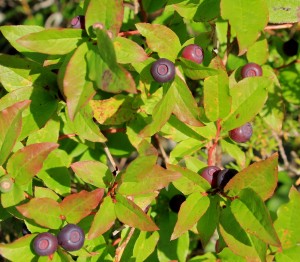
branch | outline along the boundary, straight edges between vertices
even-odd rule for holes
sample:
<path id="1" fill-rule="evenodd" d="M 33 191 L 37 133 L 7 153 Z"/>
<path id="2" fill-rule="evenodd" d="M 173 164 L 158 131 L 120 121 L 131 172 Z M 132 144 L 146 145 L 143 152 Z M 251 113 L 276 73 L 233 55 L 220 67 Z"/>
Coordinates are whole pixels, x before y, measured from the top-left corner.
<path id="1" fill-rule="evenodd" d="M 215 150 L 217 146 L 218 142 L 220 138 L 221 126 L 221 119 L 218 119 L 216 123 L 217 127 L 216 136 L 212 145 L 208 149 L 208 162 L 207 160 L 208 166 L 210 166 L 214 164 L 214 156 Z"/>
<path id="2" fill-rule="evenodd" d="M 116 253 L 115 257 L 114 262 L 120 262 L 121 260 L 122 255 L 126 247 L 132 236 L 134 232 L 135 228 L 132 227 L 130 230 L 130 231 L 127 237 L 121 245 L 116 249 Z"/>
<path id="3" fill-rule="evenodd" d="M 120 171 L 119 170 L 118 166 L 112 156 L 106 144 L 104 142 L 103 144 L 104 152 L 105 152 L 112 167 L 113 168 L 112 172 L 116 177 Z"/>
<path id="4" fill-rule="evenodd" d="M 167 165 L 168 162 L 169 164 L 169 158 L 162 145 L 160 141 L 160 139 L 157 133 L 156 135 L 155 133 L 154 137 L 157 143 L 161 153 L 163 159 L 166 165 Z"/>
<path id="5" fill-rule="evenodd" d="M 229 54 L 230 54 L 232 48 L 232 44 L 230 43 L 231 35 L 231 27 L 228 21 L 227 34 L 227 46 L 225 54 L 222 61 L 223 61 L 224 66 L 226 66 Z"/>
<path id="6" fill-rule="evenodd" d="M 122 32 L 118 33 L 118 36 L 123 37 L 127 37 L 133 35 L 138 35 L 141 33 L 137 30 L 132 30 L 134 31 L 130 31 Z"/>
<path id="7" fill-rule="evenodd" d="M 270 25 L 266 26 L 264 30 L 276 30 L 289 28 L 293 27 L 294 24 L 292 23 L 285 23 L 287 24 L 272 25 Z"/>

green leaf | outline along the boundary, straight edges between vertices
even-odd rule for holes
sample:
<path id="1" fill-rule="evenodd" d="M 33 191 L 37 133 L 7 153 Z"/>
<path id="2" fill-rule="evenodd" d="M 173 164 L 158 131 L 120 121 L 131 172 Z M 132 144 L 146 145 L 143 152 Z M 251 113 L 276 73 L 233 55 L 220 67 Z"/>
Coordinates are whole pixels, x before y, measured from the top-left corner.
<path id="1" fill-rule="evenodd" d="M 20 186 L 16 184 L 15 183 L 11 191 L 4 194 L 1 194 L 1 203 L 4 208 L 12 207 L 17 205 L 21 203 L 24 199 L 25 201 L 25 196 L 24 192 Z"/>
<path id="2" fill-rule="evenodd" d="M 107 140 L 101 132 L 98 125 L 94 122 L 93 115 L 93 111 L 91 107 L 87 106 L 85 106 L 78 111 L 73 121 L 72 121 L 68 118 L 68 114 L 66 114 L 66 119 L 69 120 L 68 123 L 68 127 L 72 129 L 73 132 L 82 138 L 93 142 L 99 142 L 103 143 Z M 92 99 L 90 102 L 93 101 Z"/>
<path id="3" fill-rule="evenodd" d="M 281 252 L 277 252 L 275 256 L 276 262 L 294 262 L 298 261 L 299 258 L 300 248 L 299 246 L 295 246 L 288 249 L 284 250 Z"/>
<path id="4" fill-rule="evenodd" d="M 220 207 L 219 203 L 220 199 L 217 195 L 209 197 L 209 207 L 197 223 L 197 230 L 203 247 L 205 247 L 209 242 L 212 236 L 215 231 L 219 221 Z"/>
<path id="5" fill-rule="evenodd" d="M 195 14 L 194 19 L 194 20 L 199 22 L 202 21 L 209 21 L 219 16 L 220 14 L 220 1 L 222 0 L 202 0 Z"/>
<path id="6" fill-rule="evenodd" d="M 224 131 L 232 130 L 237 127 L 241 126 L 247 122 L 251 121 L 260 111 L 265 103 L 268 95 L 268 91 L 267 91 L 272 84 L 271 79 L 263 77 L 248 77 L 238 82 L 235 86 L 230 89 L 230 94 L 232 98 L 232 105 L 230 114 L 223 120 L 222 129 Z"/>
<path id="7" fill-rule="evenodd" d="M 205 192 L 210 189 L 210 184 L 198 174 L 186 168 L 175 165 L 167 164 L 167 169 L 180 173 L 182 176 L 178 179 L 172 182 L 173 185 L 181 192 L 185 195 L 188 195 L 197 192 Z"/>
<path id="8" fill-rule="evenodd" d="M 177 57 L 179 52 L 181 49 L 181 44 L 177 35 L 170 29 L 164 25 L 156 24 L 138 23 L 134 26 L 136 26 L 141 35 L 145 37 L 148 46 L 155 52 L 157 52 L 160 57 L 168 59 L 174 62 Z"/>
<path id="9" fill-rule="evenodd" d="M 35 61 L 37 61 L 41 63 L 45 60 L 46 56 L 46 55 L 37 54 L 37 53 L 29 49 L 24 47 L 17 42 L 16 40 L 22 37 L 31 33 L 43 31 L 44 29 L 43 27 L 34 25 L 8 25 L 6 26 L 2 26 L 1 25 L 0 30 L 3 35 L 15 49 L 21 53 L 23 53 L 26 57 L 30 58 Z"/>
<path id="10" fill-rule="evenodd" d="M 193 80 L 198 80 L 203 79 L 207 77 L 216 75 L 220 72 L 219 71 L 213 68 L 207 67 L 204 66 L 191 61 L 181 57 L 179 58 L 180 62 L 179 63 L 181 66 L 185 75 L 189 78 Z"/>
<path id="11" fill-rule="evenodd" d="M 199 5 L 199 0 L 184 0 L 180 1 L 176 0 L 169 0 L 165 9 L 165 12 L 170 10 L 170 12 L 175 10 L 180 16 L 189 20 L 193 20 L 193 18 L 197 10 L 197 8 Z"/>
<path id="12" fill-rule="evenodd" d="M 246 232 L 240 225 L 235 218 L 230 208 L 231 207 L 227 207 L 223 209 L 220 215 L 219 231 L 222 237 L 231 251 L 240 256 L 244 257 L 248 261 L 265 261 L 267 246 L 266 244 L 254 236 Z"/>
<path id="13" fill-rule="evenodd" d="M 236 196 L 242 189 L 246 188 L 250 188 L 254 190 L 263 200 L 265 200 L 271 197 L 277 185 L 278 177 L 278 168 L 277 170 L 278 162 L 278 154 L 276 153 L 269 158 L 263 161 L 257 162 L 244 169 L 234 176 L 228 183 L 223 190 L 228 193 L 229 196 Z"/>
<path id="14" fill-rule="evenodd" d="M 99 123 L 103 125 L 119 125 L 128 121 L 134 117 L 136 110 L 132 107 L 133 98 L 128 96 L 119 94 L 112 97 L 108 99 L 100 100 L 90 100 L 89 105 L 93 108 L 94 117 L 97 121 Z"/>
<path id="15" fill-rule="evenodd" d="M 71 160 L 71 156 L 65 151 L 60 149 L 56 149 L 50 153 L 45 161 L 44 160 L 42 171 L 41 169 L 37 175 L 43 182 L 46 186 L 54 191 L 58 194 L 65 196 L 69 194 L 71 190 L 71 176 L 68 168 L 69 168 Z"/>
<path id="16" fill-rule="evenodd" d="M 222 259 L 221 260 L 221 261 L 228 262 L 232 261 L 239 262 L 246 262 L 246 259 L 242 258 L 244 257 L 239 256 L 234 253 L 228 248 L 227 247 L 225 248 L 218 254 L 218 258 Z M 197 262 L 199 261 L 194 261 Z"/>
<path id="17" fill-rule="evenodd" d="M 23 87 L 32 86 L 40 86 L 45 88 L 54 87 L 56 86 L 56 75 L 40 65 L 38 63 L 31 61 L 15 56 L 0 54 L 0 81 L 5 89 L 9 92 Z"/>
<path id="18" fill-rule="evenodd" d="M 87 43 L 82 43 L 75 51 L 69 61 L 67 59 L 67 62 L 64 74 L 62 77 L 63 92 L 66 97 L 67 106 L 69 115 L 72 121 L 75 117 L 75 116 L 84 105 L 94 96 L 95 92 L 93 85 L 91 81 L 87 81 L 87 62 L 85 58 L 90 46 L 91 45 Z"/>
<path id="19" fill-rule="evenodd" d="M 28 107 L 31 101 L 27 100 L 24 101 L 15 103 L 15 104 L 5 109 L 1 110 L 0 115 L 0 165 L 3 165 L 7 158 L 10 154 L 21 132 L 22 124 L 22 113 L 25 108 Z"/>
<path id="20" fill-rule="evenodd" d="M 34 189 L 34 196 L 37 198 L 48 198 L 52 199 L 56 201 L 60 201 L 60 197 L 53 191 L 50 189 L 45 187 L 41 187 L 35 186 Z"/>
<path id="21" fill-rule="evenodd" d="M 93 62 L 95 65 L 92 74 L 90 73 L 91 80 L 95 81 L 98 88 L 104 91 L 114 93 L 119 93 L 125 91 L 131 93 L 137 93 L 135 83 L 130 73 L 117 63 L 116 56 L 112 40 L 109 37 L 106 31 L 97 29 L 96 33 L 98 41 L 98 49 L 91 53 L 93 57 Z M 98 71 L 94 72 L 96 68 Z"/>
<path id="22" fill-rule="evenodd" d="M 253 62 L 258 64 L 261 65 L 263 64 L 267 61 L 269 54 L 267 38 L 266 40 L 265 36 L 262 36 L 251 46 L 250 46 L 247 52 L 247 59 L 249 62 Z"/>
<path id="23" fill-rule="evenodd" d="M 91 225 L 90 229 L 88 233 L 88 239 L 94 239 L 105 233 L 105 232 L 111 228 L 115 221 L 116 217 L 116 215 L 114 209 L 114 204 L 112 199 L 110 196 L 106 196 L 103 200 L 103 201 L 100 205 L 100 207 L 95 216 Z"/>
<path id="24" fill-rule="evenodd" d="M 116 36 L 120 30 L 123 20 L 123 1 L 121 0 L 112 1 L 108 0 L 102 0 L 100 5 L 98 0 L 89 0 L 87 8 L 85 15 L 85 26 L 90 35 L 94 36 L 92 27 L 94 23 L 102 23 L 107 30 L 111 30 L 114 36 Z"/>
<path id="25" fill-rule="evenodd" d="M 27 146 L 19 150 L 10 157 L 7 163 L 7 172 L 15 178 L 15 183 L 20 185 L 24 185 L 29 183 L 36 174 L 42 169 L 44 161 L 45 161 L 49 154 L 51 152 L 59 146 L 58 144 L 54 143 L 44 142 L 46 143 L 42 143 L 32 144 Z"/>
<path id="26" fill-rule="evenodd" d="M 186 201 L 181 205 L 178 215 L 178 219 L 171 237 L 171 241 L 179 237 L 184 233 L 193 227 L 207 210 L 209 206 L 209 200 L 207 196 L 203 196 L 200 192 L 195 192 L 193 193 L 187 197 Z"/>
<path id="27" fill-rule="evenodd" d="M 131 227 L 137 228 L 143 231 L 155 231 L 159 229 L 151 219 L 149 216 L 144 213 L 142 209 L 138 207 L 135 203 L 130 200 L 119 194 L 116 194 L 115 212 L 118 219 L 125 224 L 129 225 Z"/>
<path id="28" fill-rule="evenodd" d="M 295 23 L 299 22 L 299 3 L 297 0 L 293 1 L 289 0 L 267 0 L 267 2 L 269 10 L 269 22 L 272 23 L 277 23 L 281 24 L 288 23 Z"/>
<path id="29" fill-rule="evenodd" d="M 224 72 L 217 75 L 208 77 L 204 81 L 203 91 L 204 93 L 203 97 L 203 101 L 206 117 L 211 121 L 215 121 L 219 119 L 222 119 L 228 115 L 230 111 L 231 107 L 231 98 L 229 94 L 229 80 L 227 74 Z"/>
<path id="30" fill-rule="evenodd" d="M 36 235 L 37 234 L 29 234 L 27 235 L 22 237 L 9 244 L 0 244 L 0 255 L 7 259 L 11 261 L 31 261 L 36 256 L 31 249 L 31 244 Z"/>
<path id="31" fill-rule="evenodd" d="M 138 262 L 142 262 L 146 260 L 154 251 L 156 247 L 157 243 L 159 239 L 159 233 L 156 231 L 152 233 L 148 232 L 145 232 L 141 231 L 135 243 L 133 250 L 133 256 L 136 260 L 134 261 Z"/>
<path id="32" fill-rule="evenodd" d="M 254 0 L 250 2 L 248 1 L 241 1 L 221 0 L 221 14 L 223 19 L 229 20 L 230 26 L 234 29 L 236 33 L 239 46 L 239 55 L 244 54 L 251 45 L 253 45 L 259 36 L 260 32 L 263 31 L 268 22 L 268 8 L 267 4 L 265 0 Z M 251 21 L 251 26 L 249 26 L 249 21 Z"/>
<path id="33" fill-rule="evenodd" d="M 107 165 L 104 164 L 98 161 L 90 160 L 88 161 L 81 161 L 70 164 L 72 169 L 78 177 L 79 177 L 85 182 L 95 186 L 99 188 L 105 188 L 112 182 L 113 178 L 111 171 L 108 169 Z"/>
<path id="34" fill-rule="evenodd" d="M 37 224 L 47 228 L 54 229 L 58 229 L 62 226 L 63 222 L 62 218 L 61 217 L 61 210 L 60 206 L 58 202 L 50 198 L 33 198 L 27 203 L 16 207 L 19 212 L 24 216 L 28 218 L 33 219 Z"/>
<path id="35" fill-rule="evenodd" d="M 254 235 L 266 243 L 272 245 L 279 247 L 281 245 L 275 230 L 272 224 L 272 221 L 268 210 L 263 201 L 260 197 L 255 191 L 250 188 L 245 188 L 239 192 L 239 196 L 231 204 L 232 213 L 238 222 L 244 230 L 250 234 Z"/>
<path id="36" fill-rule="evenodd" d="M 199 159 L 198 157 L 188 155 L 184 157 L 184 159 L 187 169 L 188 169 L 196 173 L 200 172 L 199 171 L 207 166 L 207 164 L 200 160 Z"/>
<path id="37" fill-rule="evenodd" d="M 144 60 L 148 59 L 148 57 L 146 53 L 142 47 L 135 42 L 129 39 L 122 37 L 116 37 L 113 41 L 114 47 L 116 54 L 116 58 L 118 63 L 125 64 L 135 63 L 144 61 Z"/>
<path id="38" fill-rule="evenodd" d="M 241 148 L 240 147 L 240 146 L 235 143 L 233 143 L 230 139 L 226 138 L 220 141 L 221 146 L 223 151 L 227 153 L 235 159 L 236 159 L 237 163 L 240 167 L 244 168 L 246 163 L 246 158 L 245 154 Z"/>
<path id="39" fill-rule="evenodd" d="M 57 29 L 51 28 L 53 29 L 46 29 L 42 31 L 29 34 L 17 39 L 17 44 L 18 43 L 27 48 L 33 51 L 46 54 L 57 55 L 63 55 L 68 53 L 72 51 L 80 45 L 84 41 L 83 34 L 83 30 L 66 29 L 66 28 L 61 29 Z"/>
<path id="40" fill-rule="evenodd" d="M 92 210 L 96 208 L 100 202 L 104 194 L 104 189 L 100 188 L 94 190 L 90 192 L 83 190 L 78 193 L 74 193 L 64 198 L 60 205 L 62 211 L 62 215 L 65 216 L 66 220 L 70 223 L 72 223 L 76 224 L 82 220 L 82 219 L 90 214 Z"/>
<path id="41" fill-rule="evenodd" d="M 177 215 L 172 212 L 168 212 L 168 209 L 162 209 L 159 215 L 160 219 L 157 220 L 160 230 L 158 231 L 159 235 L 159 239 L 157 247 L 157 253 L 158 261 L 163 262 L 169 262 L 172 260 L 177 260 L 181 262 L 186 261 L 188 253 L 190 242 L 189 232 L 186 232 L 176 239 L 171 241 L 170 240 L 177 218 Z"/>
<path id="42" fill-rule="evenodd" d="M 167 186 L 171 182 L 176 180 L 181 177 L 180 173 L 175 171 L 167 170 L 155 164 L 154 162 L 157 158 L 157 156 L 153 156 L 149 156 L 139 157 L 130 163 L 125 172 L 122 176 L 122 182 L 118 190 L 119 193 L 125 195 L 135 195 L 151 193 L 157 190 L 159 190 Z"/>
<path id="43" fill-rule="evenodd" d="M 297 245 L 300 241 L 300 228 L 296 222 L 300 214 L 300 195 L 296 188 L 292 187 L 289 193 L 289 202 L 280 206 L 277 212 L 277 219 L 274 224 L 274 226 L 281 242 L 283 249 L 287 249 Z"/>

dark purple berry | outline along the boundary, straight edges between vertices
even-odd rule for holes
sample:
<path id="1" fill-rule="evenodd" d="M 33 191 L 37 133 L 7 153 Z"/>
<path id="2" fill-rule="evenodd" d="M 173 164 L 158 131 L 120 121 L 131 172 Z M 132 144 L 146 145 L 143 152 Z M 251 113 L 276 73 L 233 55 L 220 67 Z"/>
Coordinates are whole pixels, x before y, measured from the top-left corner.
<path id="1" fill-rule="evenodd" d="M 71 21 L 71 27 L 75 29 L 85 29 L 85 17 L 83 16 L 78 16 L 74 17 Z"/>
<path id="2" fill-rule="evenodd" d="M 50 233 L 46 232 L 45 232 L 37 235 L 33 242 L 33 248 L 36 254 L 40 256 L 48 256 L 54 253 L 57 249 L 58 245 L 58 241 L 56 237 Z"/>
<path id="3" fill-rule="evenodd" d="M 220 171 L 220 168 L 216 166 L 209 166 L 207 167 L 202 171 L 201 176 L 209 182 L 212 187 L 215 187 L 216 178 L 217 173 Z"/>
<path id="4" fill-rule="evenodd" d="M 182 53 L 182 57 L 186 59 L 194 62 L 199 64 L 202 63 L 204 57 L 204 53 L 202 48 L 199 46 L 195 44 L 190 44 L 183 49 Z"/>
<path id="5" fill-rule="evenodd" d="M 220 189 L 223 189 L 226 185 L 226 184 L 239 172 L 234 169 L 224 169 L 219 172 L 218 172 L 216 180 L 216 187 Z"/>
<path id="6" fill-rule="evenodd" d="M 173 196 L 170 201 L 169 204 L 170 209 L 174 212 L 177 213 L 179 212 L 181 205 L 186 199 L 187 198 L 183 195 L 180 194 Z"/>
<path id="7" fill-rule="evenodd" d="M 169 60 L 164 58 L 161 58 L 152 64 L 151 69 L 151 74 L 155 81 L 161 83 L 163 83 L 168 82 L 173 80 L 175 76 L 175 67 L 173 63 Z"/>
<path id="8" fill-rule="evenodd" d="M 58 241 L 58 244 L 67 251 L 75 251 L 81 249 L 84 243 L 85 238 L 84 231 L 78 226 L 74 224 L 69 224 L 62 228 L 57 237 Z"/>
<path id="9" fill-rule="evenodd" d="M 292 56 L 297 55 L 299 46 L 298 42 L 294 39 L 293 38 L 289 40 L 284 43 L 282 49 L 283 47 L 283 51 L 285 54 L 286 55 L 291 57 Z"/>
<path id="10" fill-rule="evenodd" d="M 0 192 L 4 193 L 9 192 L 11 191 L 14 185 L 14 182 L 11 176 L 9 175 L 5 175 L 0 178 Z"/>
<path id="11" fill-rule="evenodd" d="M 261 66 L 255 63 L 248 63 L 242 67 L 241 74 L 242 78 L 250 77 L 261 76 L 262 76 L 262 70 Z"/>
<path id="12" fill-rule="evenodd" d="M 252 135 L 253 129 L 252 131 L 252 126 L 248 121 L 247 123 L 242 126 L 241 126 L 230 131 L 229 132 L 229 137 L 236 142 L 241 143 L 247 142 L 251 137 Z"/>

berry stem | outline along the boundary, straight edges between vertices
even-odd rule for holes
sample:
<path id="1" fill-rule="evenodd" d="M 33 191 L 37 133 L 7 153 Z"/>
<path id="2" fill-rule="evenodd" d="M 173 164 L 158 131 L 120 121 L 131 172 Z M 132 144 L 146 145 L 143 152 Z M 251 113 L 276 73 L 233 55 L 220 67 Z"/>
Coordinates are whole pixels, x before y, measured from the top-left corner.
<path id="1" fill-rule="evenodd" d="M 118 36 L 123 37 L 127 37 L 133 35 L 137 35 L 141 33 L 137 30 L 132 30 L 134 31 L 120 32 L 119 31 Z"/>
<path id="2" fill-rule="evenodd" d="M 207 160 L 208 166 L 210 166 L 214 165 L 214 156 L 215 150 L 217 146 L 220 136 L 221 128 L 221 119 L 218 119 L 216 123 L 217 129 L 215 138 L 213 144 L 208 149 L 208 162 Z"/>

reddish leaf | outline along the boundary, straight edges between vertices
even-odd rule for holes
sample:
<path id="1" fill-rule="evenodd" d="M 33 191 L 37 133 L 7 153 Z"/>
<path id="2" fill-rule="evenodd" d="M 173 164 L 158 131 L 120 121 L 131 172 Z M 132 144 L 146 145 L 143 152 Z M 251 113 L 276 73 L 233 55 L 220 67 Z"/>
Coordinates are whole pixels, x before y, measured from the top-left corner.
<path id="1" fill-rule="evenodd" d="M 113 225 L 116 218 L 116 215 L 114 209 L 114 204 L 110 196 L 106 196 L 100 206 L 100 208 L 96 214 L 93 221 L 90 229 L 88 235 L 88 239 L 93 239 L 98 237 L 107 231 Z"/>
<path id="2" fill-rule="evenodd" d="M 138 207 L 135 203 L 119 194 L 116 194 L 116 199 L 117 201 L 115 205 L 115 210 L 117 218 L 122 222 L 132 227 L 137 228 L 143 231 L 154 231 L 159 229 L 153 221 L 152 221 L 150 217 L 145 214 L 142 209 Z"/>
<path id="3" fill-rule="evenodd" d="M 27 146 L 21 149 L 12 155 L 8 161 L 7 165 L 7 169 L 8 173 L 12 175 L 15 179 L 15 183 L 20 185 L 24 185 L 30 182 L 33 177 L 40 171 L 43 166 L 43 163 L 48 156 L 50 152 L 51 152 L 59 146 L 58 144 L 45 142 L 46 143 L 42 143 L 32 144 Z"/>
<path id="4" fill-rule="evenodd" d="M 50 198 L 33 198 L 27 203 L 23 205 L 19 206 L 16 207 L 19 212 L 24 216 L 28 218 L 32 219 L 38 224 L 44 227 L 53 229 L 57 229 L 61 227 L 63 221 L 62 221 L 60 216 L 61 214 L 61 210 L 60 206 L 58 202 Z"/>
<path id="5" fill-rule="evenodd" d="M 25 101 L 19 102 L 5 109 L 0 112 L 0 165 L 2 165 L 6 160 L 15 144 L 17 139 L 21 133 L 22 123 L 22 113 L 24 109 L 28 107 L 31 101 L 26 99 Z"/>
<path id="6" fill-rule="evenodd" d="M 100 188 L 90 192 L 88 192 L 84 190 L 78 193 L 72 194 L 68 196 L 62 201 L 60 205 L 62 210 L 62 215 L 64 215 L 69 223 L 73 223 L 76 224 L 82 219 L 90 214 L 92 210 L 96 208 L 100 202 L 104 194 L 104 189 Z"/>
<path id="7" fill-rule="evenodd" d="M 236 176 L 232 178 L 226 186 L 225 185 L 224 191 L 228 193 L 229 196 L 234 196 L 238 194 L 242 189 L 247 188 L 251 188 L 264 200 L 265 200 L 271 197 L 277 185 L 278 175 L 278 153 L 275 153 L 269 158 L 263 161 L 257 162 L 251 165 L 237 174 Z"/>

